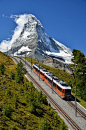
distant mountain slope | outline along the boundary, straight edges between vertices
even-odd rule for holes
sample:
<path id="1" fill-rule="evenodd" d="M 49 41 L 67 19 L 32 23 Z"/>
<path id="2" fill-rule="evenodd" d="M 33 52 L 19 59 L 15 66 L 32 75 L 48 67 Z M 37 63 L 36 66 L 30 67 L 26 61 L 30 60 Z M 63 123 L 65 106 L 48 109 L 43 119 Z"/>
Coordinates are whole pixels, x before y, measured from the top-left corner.
<path id="1" fill-rule="evenodd" d="M 58 58 L 62 59 L 60 60 L 65 62 L 63 63 L 71 63 L 71 57 L 72 53 L 71 49 L 70 49 L 64 45 L 54 39 L 50 37 L 46 34 L 42 25 L 40 22 L 34 15 L 30 14 L 28 15 L 28 19 L 27 23 L 25 23 L 21 32 L 18 38 L 14 41 L 13 41 L 11 49 L 9 51 L 10 54 L 19 55 L 25 55 L 26 52 L 26 55 L 36 59 L 38 60 L 42 60 L 46 59 L 50 57 L 53 57 L 58 59 Z"/>

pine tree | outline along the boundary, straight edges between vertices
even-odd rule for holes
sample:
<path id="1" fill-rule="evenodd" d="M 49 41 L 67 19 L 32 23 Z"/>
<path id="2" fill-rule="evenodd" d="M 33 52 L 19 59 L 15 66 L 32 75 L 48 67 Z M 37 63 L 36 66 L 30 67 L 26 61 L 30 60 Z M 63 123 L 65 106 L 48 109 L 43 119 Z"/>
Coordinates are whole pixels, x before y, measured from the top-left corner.
<path id="1" fill-rule="evenodd" d="M 19 83 L 23 82 L 24 78 L 24 73 L 25 75 L 26 71 L 23 67 L 23 63 L 20 61 L 17 65 L 16 70 L 15 79 L 17 83 Z"/>
<path id="2" fill-rule="evenodd" d="M 86 59 L 84 54 L 78 50 L 74 49 L 73 48 L 73 52 L 71 53 L 73 53 L 73 57 L 72 60 L 73 64 L 70 65 L 74 78 L 73 82 L 74 83 L 72 84 L 77 86 L 77 94 L 80 95 L 81 98 L 85 100 L 86 100 L 85 89 L 86 91 L 86 82 L 85 84 L 86 78 Z"/>

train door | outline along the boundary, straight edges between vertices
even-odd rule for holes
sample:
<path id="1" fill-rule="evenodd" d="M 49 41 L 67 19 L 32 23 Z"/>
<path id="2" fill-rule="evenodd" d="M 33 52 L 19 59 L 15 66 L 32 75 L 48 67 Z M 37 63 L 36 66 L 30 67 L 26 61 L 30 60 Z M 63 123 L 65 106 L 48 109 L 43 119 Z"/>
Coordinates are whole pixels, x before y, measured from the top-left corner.
<path id="1" fill-rule="evenodd" d="M 40 77 L 42 78 L 43 81 L 44 79 L 44 75 L 41 71 L 40 73 Z"/>
<path id="2" fill-rule="evenodd" d="M 62 97 L 63 99 L 65 95 L 63 94 L 65 94 L 65 90 L 63 88 L 62 90 Z"/>

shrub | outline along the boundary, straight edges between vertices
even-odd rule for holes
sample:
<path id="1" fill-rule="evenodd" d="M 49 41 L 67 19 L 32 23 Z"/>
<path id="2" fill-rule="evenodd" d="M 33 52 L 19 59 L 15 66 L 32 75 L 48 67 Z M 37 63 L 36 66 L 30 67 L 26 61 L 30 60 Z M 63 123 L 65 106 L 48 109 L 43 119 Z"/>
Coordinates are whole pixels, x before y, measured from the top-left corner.
<path id="1" fill-rule="evenodd" d="M 55 110 L 51 109 L 49 115 L 52 116 L 54 115 L 54 111 Z"/>
<path id="2" fill-rule="evenodd" d="M 32 103 L 29 108 L 29 112 L 31 113 L 35 113 L 36 111 L 35 107 Z"/>
<path id="3" fill-rule="evenodd" d="M 39 130 L 51 130 L 51 127 L 49 121 L 47 119 L 43 119 L 40 123 L 39 128 Z"/>
<path id="4" fill-rule="evenodd" d="M 36 111 L 39 116 L 42 116 L 43 114 L 43 110 L 37 108 Z"/>
<path id="5" fill-rule="evenodd" d="M 4 115 L 10 118 L 12 114 L 13 110 L 10 105 L 7 105 L 4 110 L 3 113 L 4 111 Z"/>
<path id="6" fill-rule="evenodd" d="M 42 100 L 42 95 L 43 97 L 42 91 L 39 91 L 38 94 L 38 101 L 41 102 Z"/>
<path id="7" fill-rule="evenodd" d="M 58 116 L 57 117 L 57 113 L 54 114 L 54 119 L 57 120 Z"/>
<path id="8" fill-rule="evenodd" d="M 8 88 L 6 93 L 9 98 L 11 98 L 12 94 L 11 90 Z"/>
<path id="9" fill-rule="evenodd" d="M 45 95 L 43 95 L 42 100 L 45 105 L 48 105 L 47 96 Z"/>
<path id="10" fill-rule="evenodd" d="M 0 68 L 1 73 L 3 76 L 5 69 L 5 67 L 3 63 L 1 63 Z"/>
<path id="11" fill-rule="evenodd" d="M 15 77 L 15 73 L 11 71 L 10 75 L 11 79 L 13 79 L 14 81 Z"/>

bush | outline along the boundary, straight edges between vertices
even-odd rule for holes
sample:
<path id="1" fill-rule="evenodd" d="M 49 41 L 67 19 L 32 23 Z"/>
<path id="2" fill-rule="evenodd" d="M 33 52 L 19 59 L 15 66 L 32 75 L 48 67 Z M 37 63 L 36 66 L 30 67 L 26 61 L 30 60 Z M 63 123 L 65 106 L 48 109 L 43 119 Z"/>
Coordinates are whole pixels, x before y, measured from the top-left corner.
<path id="1" fill-rule="evenodd" d="M 0 68 L 1 73 L 3 76 L 5 69 L 5 67 L 3 63 L 1 63 Z"/>
<path id="2" fill-rule="evenodd" d="M 4 111 L 4 115 L 10 118 L 12 114 L 13 110 L 10 105 L 9 105 L 5 107 Z"/>
<path id="3" fill-rule="evenodd" d="M 53 117 L 54 113 L 54 111 L 55 110 L 51 109 L 49 115 Z"/>
<path id="4" fill-rule="evenodd" d="M 39 91 L 38 94 L 38 101 L 41 102 L 42 100 L 42 95 L 43 97 L 42 91 Z"/>
<path id="5" fill-rule="evenodd" d="M 13 79 L 14 81 L 15 77 L 15 73 L 11 71 L 10 75 L 11 79 Z"/>
<path id="6" fill-rule="evenodd" d="M 10 99 L 12 95 L 12 94 L 11 90 L 8 88 L 6 92 L 7 95 Z"/>
<path id="7" fill-rule="evenodd" d="M 36 111 L 39 116 L 42 116 L 43 114 L 43 110 L 37 108 Z"/>
<path id="8" fill-rule="evenodd" d="M 54 114 L 54 119 L 57 120 L 58 116 L 57 117 L 57 113 Z"/>
<path id="9" fill-rule="evenodd" d="M 36 109 L 34 105 L 32 103 L 29 108 L 29 112 L 31 113 L 35 113 L 36 111 Z"/>
<path id="10" fill-rule="evenodd" d="M 39 130 L 51 130 L 51 127 L 49 121 L 47 119 L 43 119 L 40 123 L 39 128 Z"/>
<path id="11" fill-rule="evenodd" d="M 42 100 L 45 105 L 48 105 L 47 96 L 45 95 L 43 95 Z"/>
<path id="12" fill-rule="evenodd" d="M 17 129 L 15 125 L 12 124 L 9 126 L 9 130 L 17 130 Z"/>

